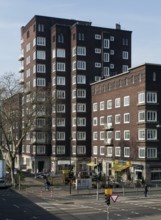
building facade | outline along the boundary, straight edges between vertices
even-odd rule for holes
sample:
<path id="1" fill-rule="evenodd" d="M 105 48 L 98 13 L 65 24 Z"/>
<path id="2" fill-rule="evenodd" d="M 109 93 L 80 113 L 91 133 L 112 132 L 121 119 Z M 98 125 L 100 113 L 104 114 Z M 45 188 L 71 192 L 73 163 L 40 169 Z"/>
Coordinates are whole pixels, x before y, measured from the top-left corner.
<path id="1" fill-rule="evenodd" d="M 30 103 L 33 93 L 38 93 L 41 98 L 41 108 L 44 104 L 44 111 L 41 111 L 41 117 L 37 117 L 38 125 L 30 133 L 27 140 L 23 140 L 23 153 L 24 163 L 28 162 L 28 168 L 34 172 L 52 169 L 55 173 L 60 172 L 69 165 L 73 166 L 75 173 L 81 170 L 87 169 L 87 164 L 90 160 L 91 156 L 91 92 L 90 83 L 115 75 L 128 70 L 131 66 L 131 31 L 121 30 L 121 26 L 117 24 L 115 29 L 92 26 L 91 22 L 40 16 L 34 16 L 25 26 L 21 28 L 21 54 L 20 59 L 21 65 L 20 69 L 22 86 L 24 90 L 23 102 Z M 52 100 L 50 107 L 47 112 L 45 99 L 48 95 Z"/>
<path id="2" fill-rule="evenodd" d="M 102 164 L 102 172 L 108 176 L 112 176 L 115 178 L 121 177 L 123 181 L 130 180 L 136 181 L 139 180 L 143 180 L 147 182 L 155 183 L 161 180 L 161 132 L 160 128 L 161 111 L 160 107 L 161 103 L 161 88 L 160 84 L 161 76 L 161 65 L 151 64 L 146 64 L 133 68 L 129 69 L 129 71 L 107 79 L 91 84 L 92 94 L 92 158 L 93 162 Z"/>

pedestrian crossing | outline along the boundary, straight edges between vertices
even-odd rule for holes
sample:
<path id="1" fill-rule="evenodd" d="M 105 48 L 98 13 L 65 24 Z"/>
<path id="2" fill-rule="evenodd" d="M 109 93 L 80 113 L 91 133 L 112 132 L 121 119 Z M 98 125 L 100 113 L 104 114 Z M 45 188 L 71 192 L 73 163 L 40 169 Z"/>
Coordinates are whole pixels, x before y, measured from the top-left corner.
<path id="1" fill-rule="evenodd" d="M 111 202 L 110 207 L 109 205 L 110 215 L 110 220 L 124 219 L 131 219 L 135 217 L 144 216 L 145 218 L 145 214 L 146 212 L 146 217 L 151 215 L 154 213 L 160 214 L 161 216 L 161 200 L 157 198 L 152 198 L 148 199 L 142 198 L 136 200 L 136 199 L 127 198 L 121 199 L 121 198 L 115 203 Z M 88 199 L 84 201 L 82 200 L 77 199 L 77 200 L 70 201 L 68 202 L 64 202 L 57 200 L 42 202 L 37 202 L 36 204 L 42 208 L 50 212 L 55 214 L 61 218 L 61 216 L 64 216 L 70 214 L 78 216 L 85 215 L 91 215 L 95 214 L 99 216 L 100 214 L 105 215 L 106 215 L 107 211 L 107 206 L 104 201 L 103 199 L 98 200 Z"/>

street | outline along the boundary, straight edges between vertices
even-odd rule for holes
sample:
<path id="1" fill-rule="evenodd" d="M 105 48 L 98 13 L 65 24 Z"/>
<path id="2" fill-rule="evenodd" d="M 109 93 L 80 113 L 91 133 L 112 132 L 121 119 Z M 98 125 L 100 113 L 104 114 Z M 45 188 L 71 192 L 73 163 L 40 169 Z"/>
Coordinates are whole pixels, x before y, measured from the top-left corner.
<path id="1" fill-rule="evenodd" d="M 29 182 L 30 187 L 23 189 L 18 190 L 6 189 L 0 190 L 0 220 L 22 220 L 35 219 L 44 220 L 48 219 L 63 220 L 92 220 L 104 219 L 115 220 L 127 220 L 131 219 L 136 220 L 157 220 L 161 219 L 161 198 L 160 191 L 152 190 L 149 192 L 148 197 L 144 197 L 144 195 L 142 191 L 135 193 L 127 193 L 124 197 L 122 193 L 119 193 L 119 197 L 115 203 L 111 200 L 109 208 L 109 216 L 107 216 L 107 206 L 105 203 L 105 197 L 103 193 L 99 193 L 99 199 L 97 199 L 96 193 L 96 189 L 91 190 L 87 190 L 77 191 L 72 188 L 72 194 L 70 195 L 68 186 L 58 185 L 50 188 L 50 191 L 46 191 L 42 183 L 38 181 L 39 185 L 31 185 L 34 183 Z"/>

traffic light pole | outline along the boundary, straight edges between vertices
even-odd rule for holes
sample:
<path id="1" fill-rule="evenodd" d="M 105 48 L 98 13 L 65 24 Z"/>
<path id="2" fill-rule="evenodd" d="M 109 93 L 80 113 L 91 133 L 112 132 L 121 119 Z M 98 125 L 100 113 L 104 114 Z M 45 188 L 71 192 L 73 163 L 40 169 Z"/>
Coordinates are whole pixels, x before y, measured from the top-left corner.
<path id="1" fill-rule="evenodd" d="M 110 220 L 109 209 L 109 205 L 107 205 L 107 220 Z"/>

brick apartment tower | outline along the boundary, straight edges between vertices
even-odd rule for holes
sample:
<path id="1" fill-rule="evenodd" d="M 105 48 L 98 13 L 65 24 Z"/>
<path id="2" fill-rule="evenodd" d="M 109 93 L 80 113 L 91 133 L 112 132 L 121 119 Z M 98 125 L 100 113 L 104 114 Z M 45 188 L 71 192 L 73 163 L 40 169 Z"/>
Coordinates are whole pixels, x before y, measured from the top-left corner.
<path id="1" fill-rule="evenodd" d="M 40 16 L 34 16 L 25 26 L 21 28 L 21 50 L 22 50 L 20 59 L 21 63 L 20 73 L 21 73 L 21 81 L 25 94 L 23 98 L 24 102 L 30 101 L 31 94 L 41 88 L 45 93 L 50 90 L 49 95 L 55 99 L 55 103 L 51 106 L 51 115 L 46 115 L 44 107 L 44 115 L 39 122 L 42 126 L 42 128 L 36 128 L 30 132 L 30 138 L 24 141 L 22 146 L 23 152 L 22 156 L 24 163 L 27 163 L 27 169 L 31 169 L 34 172 L 50 169 L 57 173 L 62 170 L 71 163 L 75 172 L 87 169 L 87 163 L 90 161 L 92 148 L 91 143 L 91 92 L 90 83 L 97 81 L 101 79 L 127 71 L 131 64 L 131 31 L 121 30 L 121 26 L 117 23 L 115 29 L 91 26 L 91 22 Z M 46 117 L 52 122 L 45 131 L 43 128 L 46 122 Z"/>

